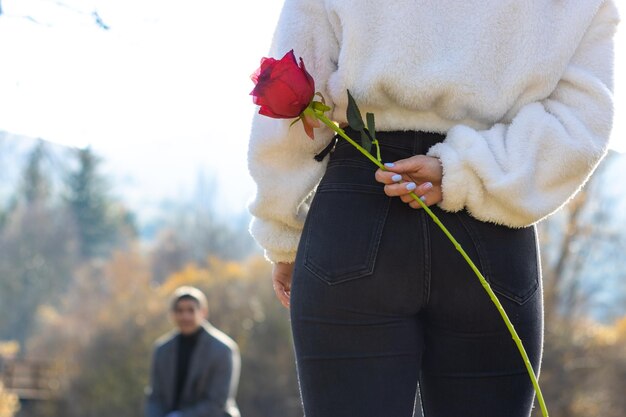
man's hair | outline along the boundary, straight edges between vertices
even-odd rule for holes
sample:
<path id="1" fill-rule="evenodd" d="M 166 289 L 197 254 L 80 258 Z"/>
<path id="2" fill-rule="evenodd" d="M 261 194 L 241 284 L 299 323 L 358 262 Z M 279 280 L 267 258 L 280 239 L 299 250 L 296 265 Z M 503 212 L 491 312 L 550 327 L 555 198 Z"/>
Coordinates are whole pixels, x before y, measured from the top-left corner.
<path id="1" fill-rule="evenodd" d="M 178 302 L 184 299 L 188 299 L 193 300 L 198 304 L 200 308 L 208 309 L 208 303 L 205 295 L 197 288 L 190 286 L 181 286 L 176 289 L 173 293 L 170 300 L 170 310 L 175 311 Z"/>

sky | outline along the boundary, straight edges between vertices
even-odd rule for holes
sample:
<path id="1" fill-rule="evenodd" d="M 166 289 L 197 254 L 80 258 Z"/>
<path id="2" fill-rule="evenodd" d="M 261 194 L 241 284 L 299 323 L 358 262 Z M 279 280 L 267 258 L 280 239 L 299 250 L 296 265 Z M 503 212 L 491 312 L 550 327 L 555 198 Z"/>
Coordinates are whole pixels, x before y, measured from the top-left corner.
<path id="1" fill-rule="evenodd" d="M 99 1 L 77 0 L 0 0 L 5 13 L 0 19 L 0 130 L 36 137 L 66 145 L 82 147 L 89 145 L 110 160 L 109 171 L 120 174 L 127 172 L 153 196 L 185 194 L 200 170 L 217 177 L 219 198 L 235 211 L 241 211 L 254 191 L 254 184 L 247 174 L 246 151 L 251 119 L 255 108 L 249 95 L 254 85 L 249 77 L 267 51 L 280 9 L 281 2 L 248 0 L 221 2 L 206 0 L 113 0 Z M 104 30 L 97 25 L 91 14 L 95 10 L 110 30 Z"/>
<path id="2" fill-rule="evenodd" d="M 256 110 L 249 95 L 253 85 L 248 76 L 258 67 L 260 58 L 266 55 L 282 4 L 282 0 L 179 0 L 175 2 L 159 0 L 0 0 L 4 13 L 0 20 L 0 130 L 44 139 L 65 145 L 81 147 L 89 145 L 112 161 L 109 169 L 113 172 L 127 172 L 155 193 L 185 193 L 200 169 L 217 179 L 216 197 L 226 206 L 240 212 L 255 190 L 247 172 L 246 152 L 252 114 Z M 611 148 L 626 153 L 626 118 L 618 116 L 626 111 L 626 76 L 617 76 L 615 89 L 616 116 Z M 626 74 L 626 29 L 621 28 L 616 39 L 616 74 Z M 94 10 L 109 29 L 105 30 L 95 22 Z"/>

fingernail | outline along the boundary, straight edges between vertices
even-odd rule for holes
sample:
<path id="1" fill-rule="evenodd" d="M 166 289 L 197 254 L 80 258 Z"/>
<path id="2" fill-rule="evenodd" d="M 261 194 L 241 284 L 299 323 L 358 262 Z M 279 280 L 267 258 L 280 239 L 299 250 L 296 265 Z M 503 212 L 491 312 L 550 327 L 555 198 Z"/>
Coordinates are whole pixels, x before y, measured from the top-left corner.
<path id="1" fill-rule="evenodd" d="M 414 190 L 416 188 L 416 184 L 413 182 L 411 182 L 406 185 L 406 189 L 410 191 Z"/>
<path id="2" fill-rule="evenodd" d="M 394 167 L 395 165 L 394 163 L 388 162 L 389 163 L 385 163 L 384 165 L 389 168 Z"/>
<path id="3" fill-rule="evenodd" d="M 421 196 L 420 199 L 421 200 L 424 202 L 426 201 L 426 197 L 425 196 Z"/>
<path id="4" fill-rule="evenodd" d="M 424 182 L 424 187 L 426 190 L 430 190 L 433 186 L 431 182 L 426 182 L 425 184 Z"/>
<path id="5" fill-rule="evenodd" d="M 392 176 L 392 180 L 395 182 L 399 182 L 402 178 L 403 177 L 399 174 L 396 174 Z"/>

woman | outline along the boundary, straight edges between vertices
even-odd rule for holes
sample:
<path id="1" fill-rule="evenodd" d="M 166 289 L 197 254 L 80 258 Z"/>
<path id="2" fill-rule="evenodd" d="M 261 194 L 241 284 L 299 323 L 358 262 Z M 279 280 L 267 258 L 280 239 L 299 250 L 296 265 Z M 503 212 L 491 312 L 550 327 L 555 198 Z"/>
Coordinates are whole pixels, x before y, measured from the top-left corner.
<path id="1" fill-rule="evenodd" d="M 379 170 L 341 139 L 323 160 L 319 154 L 334 137 L 330 128 L 317 129 L 315 141 L 308 139 L 300 125 L 289 128 L 290 121 L 254 116 L 248 156 L 250 172 L 259 187 L 249 207 L 254 217 L 250 230 L 274 265 L 273 282 L 277 297 L 290 311 L 300 389 L 306 417 L 411 417 L 418 397 L 425 417 L 529 417 L 534 395 L 526 370 L 505 326 L 471 270 L 442 233 L 407 194 L 413 190 L 431 207 L 478 265 L 498 295 L 522 339 L 536 373 L 541 361 L 543 322 L 541 279 L 535 223 L 557 210 L 580 189 L 606 152 L 612 120 L 613 37 L 618 18 L 613 0 L 530 1 L 504 0 L 400 0 L 392 2 L 333 0 L 286 0 L 273 38 L 270 56 L 279 57 L 290 49 L 303 58 L 319 89 L 333 109 L 332 118 L 345 126 L 348 88 L 363 112 L 374 112 L 383 159 L 388 162 L 388 171 Z"/>

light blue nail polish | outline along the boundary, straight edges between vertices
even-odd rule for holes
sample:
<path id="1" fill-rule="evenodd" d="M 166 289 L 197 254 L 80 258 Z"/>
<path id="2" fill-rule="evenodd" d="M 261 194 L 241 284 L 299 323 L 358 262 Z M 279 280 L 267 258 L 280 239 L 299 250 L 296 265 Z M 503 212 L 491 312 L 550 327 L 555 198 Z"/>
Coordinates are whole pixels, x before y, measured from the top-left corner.
<path id="1" fill-rule="evenodd" d="M 402 178 L 403 177 L 399 174 L 396 174 L 392 176 L 392 181 L 397 182 L 399 182 Z"/>
<path id="2" fill-rule="evenodd" d="M 389 163 L 385 163 L 384 165 L 389 168 L 391 168 L 395 166 L 395 164 L 394 163 L 388 162 Z"/>
<path id="3" fill-rule="evenodd" d="M 421 200 L 424 202 L 426 201 L 426 197 L 425 196 L 421 196 L 420 199 Z"/>
<path id="4" fill-rule="evenodd" d="M 411 182 L 406 185 L 406 189 L 410 191 L 414 190 L 416 188 L 416 184 L 413 182 Z"/>
<path id="5" fill-rule="evenodd" d="M 426 182 L 424 185 L 424 188 L 428 190 L 430 190 L 433 186 L 434 185 L 430 182 Z"/>

